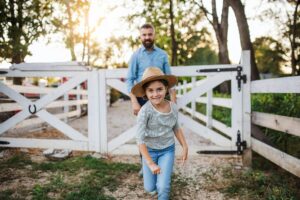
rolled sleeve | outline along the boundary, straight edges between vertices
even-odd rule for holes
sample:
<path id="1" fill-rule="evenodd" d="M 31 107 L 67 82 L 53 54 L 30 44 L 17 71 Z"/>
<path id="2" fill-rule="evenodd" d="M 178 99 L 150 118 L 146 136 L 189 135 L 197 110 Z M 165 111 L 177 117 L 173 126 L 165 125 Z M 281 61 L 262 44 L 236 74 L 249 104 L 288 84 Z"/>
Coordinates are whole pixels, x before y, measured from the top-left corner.
<path id="1" fill-rule="evenodd" d="M 166 53 L 164 55 L 164 60 L 163 67 L 165 71 L 164 70 L 165 74 L 166 74 L 170 75 L 171 73 L 171 68 L 168 61 L 168 57 Z"/>
<path id="2" fill-rule="evenodd" d="M 130 93 L 132 88 L 134 84 L 137 79 L 137 71 L 136 71 L 138 67 L 137 58 L 136 54 L 133 54 L 129 62 L 129 64 L 127 76 L 127 82 L 126 80 L 127 85 L 127 89 L 128 93 Z"/>

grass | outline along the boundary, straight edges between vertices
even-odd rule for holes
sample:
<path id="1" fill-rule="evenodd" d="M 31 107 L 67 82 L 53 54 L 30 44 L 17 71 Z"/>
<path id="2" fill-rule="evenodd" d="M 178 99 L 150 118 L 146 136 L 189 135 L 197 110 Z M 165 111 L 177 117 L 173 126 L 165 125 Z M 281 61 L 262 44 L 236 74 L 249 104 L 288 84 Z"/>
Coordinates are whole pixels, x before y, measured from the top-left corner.
<path id="1" fill-rule="evenodd" d="M 277 200 L 293 200 L 300 199 L 300 192 L 299 190 L 300 182 L 299 178 L 296 177 L 281 169 L 277 166 L 268 161 L 261 157 L 256 154 L 255 153 L 253 163 L 253 168 L 245 170 L 238 170 L 231 167 L 219 168 L 219 170 L 211 170 L 204 173 L 201 175 L 206 178 L 206 183 L 203 187 L 207 190 L 217 190 L 223 193 L 226 198 L 236 198 L 248 200 L 256 199 Z M 217 178 L 222 175 L 223 179 Z"/>
<path id="2" fill-rule="evenodd" d="M 82 199 L 109 200 L 115 198 L 104 194 L 106 190 L 113 192 L 116 191 L 119 186 L 127 176 L 129 173 L 137 173 L 140 167 L 138 165 L 119 163 L 111 163 L 107 161 L 88 156 L 84 157 L 76 157 L 61 161 L 55 161 L 40 163 L 32 162 L 29 157 L 24 154 L 18 154 L 9 159 L 0 163 L 0 175 L 2 184 L 7 181 L 11 181 L 11 176 L 4 176 L 3 172 L 8 169 L 11 169 L 12 176 L 15 169 L 26 171 L 25 176 L 33 182 L 32 187 L 18 187 L 18 190 L 14 190 L 8 189 L 0 192 L 0 199 L 23 199 L 28 198 L 36 200 L 55 199 L 73 199 L 71 200 Z M 38 181 L 42 178 L 40 174 L 48 174 L 46 181 Z"/>

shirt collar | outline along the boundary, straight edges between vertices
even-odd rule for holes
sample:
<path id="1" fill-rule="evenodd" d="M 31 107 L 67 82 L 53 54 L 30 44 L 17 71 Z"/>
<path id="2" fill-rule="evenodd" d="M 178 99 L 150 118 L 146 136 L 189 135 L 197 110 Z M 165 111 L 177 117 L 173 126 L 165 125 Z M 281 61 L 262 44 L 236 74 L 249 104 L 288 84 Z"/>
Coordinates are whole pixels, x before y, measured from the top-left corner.
<path id="1" fill-rule="evenodd" d="M 146 47 L 145 49 L 144 45 L 142 45 L 141 48 L 142 51 L 146 51 Z M 154 52 L 156 49 L 157 51 L 157 46 L 155 44 L 153 47 Z"/>

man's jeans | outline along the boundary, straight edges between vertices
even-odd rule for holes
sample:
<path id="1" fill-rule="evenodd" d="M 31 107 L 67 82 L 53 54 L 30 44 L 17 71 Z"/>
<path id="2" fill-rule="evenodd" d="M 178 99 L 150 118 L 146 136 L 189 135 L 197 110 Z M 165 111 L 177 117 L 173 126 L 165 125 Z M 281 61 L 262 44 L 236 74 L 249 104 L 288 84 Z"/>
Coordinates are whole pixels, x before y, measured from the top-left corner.
<path id="1" fill-rule="evenodd" d="M 175 144 L 172 145 L 164 149 L 158 150 L 147 147 L 149 153 L 152 159 L 161 169 L 161 173 L 156 175 L 157 174 L 152 174 L 151 170 L 149 168 L 146 163 L 146 161 L 143 157 L 143 171 L 144 183 L 144 187 L 147 192 L 151 192 L 156 190 L 158 194 L 158 200 L 165 200 L 169 199 L 169 195 L 171 187 L 171 177 L 173 169 L 175 152 Z"/>

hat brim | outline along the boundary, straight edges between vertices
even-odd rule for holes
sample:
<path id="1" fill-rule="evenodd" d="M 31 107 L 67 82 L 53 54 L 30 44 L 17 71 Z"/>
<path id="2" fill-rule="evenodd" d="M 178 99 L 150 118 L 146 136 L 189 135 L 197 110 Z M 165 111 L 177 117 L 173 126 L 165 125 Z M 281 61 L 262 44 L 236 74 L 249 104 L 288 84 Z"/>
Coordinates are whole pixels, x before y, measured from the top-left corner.
<path id="1" fill-rule="evenodd" d="M 145 96 L 145 92 L 143 88 L 143 84 L 144 85 L 149 82 L 151 82 L 157 80 L 166 80 L 168 83 L 168 87 L 170 88 L 176 85 L 177 84 L 177 80 L 176 76 L 172 75 L 160 75 L 158 76 L 151 76 L 145 79 L 133 86 L 132 90 L 131 88 L 131 93 L 135 95 L 137 97 L 143 97 Z"/>

